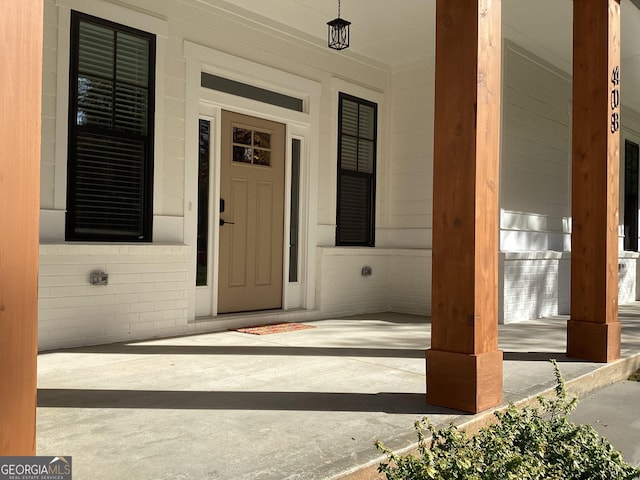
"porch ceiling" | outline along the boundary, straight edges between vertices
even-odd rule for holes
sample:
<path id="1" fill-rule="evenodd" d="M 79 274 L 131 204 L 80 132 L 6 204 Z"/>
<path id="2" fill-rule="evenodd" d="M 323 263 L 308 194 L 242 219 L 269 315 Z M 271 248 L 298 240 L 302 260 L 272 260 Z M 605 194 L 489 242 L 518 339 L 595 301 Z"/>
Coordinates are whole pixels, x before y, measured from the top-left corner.
<path id="1" fill-rule="evenodd" d="M 435 25 L 433 21 L 435 10 L 435 0 L 341 0 L 341 17 L 351 21 L 351 48 L 335 55 L 343 55 L 384 68 L 394 69 L 434 54 Z M 572 0 L 503 0 L 503 33 L 505 37 L 518 42 L 522 46 L 567 72 L 571 72 L 572 44 Z M 255 22 L 259 22 L 302 41 L 322 46 L 326 44 L 326 22 L 337 16 L 337 0 L 199 0 L 205 3 L 212 4 Z M 625 102 L 640 112 L 640 84 L 640 0 L 622 0 L 622 68 Z"/>

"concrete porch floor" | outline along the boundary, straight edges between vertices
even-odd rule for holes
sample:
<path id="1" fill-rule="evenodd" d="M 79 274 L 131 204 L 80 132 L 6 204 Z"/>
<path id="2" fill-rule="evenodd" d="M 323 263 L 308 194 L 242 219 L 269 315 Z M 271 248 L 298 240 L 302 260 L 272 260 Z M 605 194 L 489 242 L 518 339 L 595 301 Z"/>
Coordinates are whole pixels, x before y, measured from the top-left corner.
<path id="1" fill-rule="evenodd" d="M 472 415 L 425 404 L 425 350 L 430 343 L 428 318 L 400 314 L 384 313 L 310 322 L 314 329 L 259 336 L 232 331 L 73 349 L 39 355 L 37 455 L 72 455 L 75 480 L 128 479 L 335 479 L 367 465 L 376 465 L 381 457 L 372 445 L 377 438 L 394 449 L 408 448 L 416 441 L 412 423 L 427 415 L 434 424 L 471 424 L 484 420 L 491 412 Z M 557 359 L 571 392 L 580 396 L 604 385 L 620 381 L 640 367 L 640 302 L 620 307 L 623 359 L 608 365 L 575 361 L 564 356 L 566 316 L 500 326 L 500 347 L 504 352 L 504 401 L 525 401 L 553 387 L 554 381 L 549 358 Z"/>

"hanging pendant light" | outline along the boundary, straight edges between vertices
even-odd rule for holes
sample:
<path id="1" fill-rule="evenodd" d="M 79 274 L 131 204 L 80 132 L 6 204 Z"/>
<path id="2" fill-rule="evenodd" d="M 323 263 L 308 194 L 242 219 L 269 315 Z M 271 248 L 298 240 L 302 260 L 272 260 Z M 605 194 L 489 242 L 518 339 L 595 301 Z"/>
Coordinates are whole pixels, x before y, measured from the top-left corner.
<path id="1" fill-rule="evenodd" d="M 350 25 L 352 23 L 340 18 L 340 0 L 338 0 L 338 17 L 335 19 L 327 23 L 328 27 L 328 47 L 338 50 L 349 48 Z"/>

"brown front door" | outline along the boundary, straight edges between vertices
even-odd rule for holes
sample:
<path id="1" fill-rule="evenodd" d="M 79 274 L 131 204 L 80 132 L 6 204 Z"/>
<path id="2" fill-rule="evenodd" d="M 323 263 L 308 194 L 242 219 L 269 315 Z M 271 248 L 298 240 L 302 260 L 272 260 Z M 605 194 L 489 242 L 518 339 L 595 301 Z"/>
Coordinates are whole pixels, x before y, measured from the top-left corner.
<path id="1" fill-rule="evenodd" d="M 278 309 L 282 307 L 285 154 L 285 125 L 244 115 L 224 111 L 222 115 L 220 223 L 218 313 Z"/>

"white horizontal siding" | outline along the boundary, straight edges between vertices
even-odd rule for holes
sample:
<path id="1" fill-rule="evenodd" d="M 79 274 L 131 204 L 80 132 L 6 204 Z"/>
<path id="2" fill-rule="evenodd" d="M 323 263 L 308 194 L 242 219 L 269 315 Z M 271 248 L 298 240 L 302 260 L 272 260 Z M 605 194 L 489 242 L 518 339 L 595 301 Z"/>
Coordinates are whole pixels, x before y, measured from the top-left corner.
<path id="1" fill-rule="evenodd" d="M 570 216 L 570 112 L 571 84 L 566 75 L 511 43 L 505 42 L 503 102 L 501 184 L 501 249 L 511 251 L 534 250 L 565 250 L 567 233 L 565 220 Z"/>
<path id="2" fill-rule="evenodd" d="M 389 218 L 388 228 L 398 231 L 398 235 L 388 231 L 382 246 L 427 248 L 431 246 L 432 205 L 433 137 L 434 115 L 434 58 L 431 57 L 394 73 L 392 78 L 391 149 L 389 168 L 390 189 L 388 210 Z M 419 230 L 426 231 L 416 244 L 417 237 L 402 235 L 409 230 Z"/>

